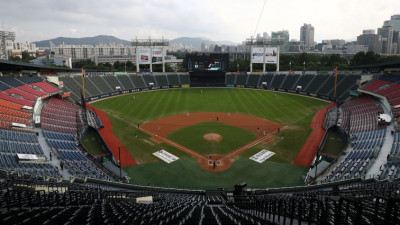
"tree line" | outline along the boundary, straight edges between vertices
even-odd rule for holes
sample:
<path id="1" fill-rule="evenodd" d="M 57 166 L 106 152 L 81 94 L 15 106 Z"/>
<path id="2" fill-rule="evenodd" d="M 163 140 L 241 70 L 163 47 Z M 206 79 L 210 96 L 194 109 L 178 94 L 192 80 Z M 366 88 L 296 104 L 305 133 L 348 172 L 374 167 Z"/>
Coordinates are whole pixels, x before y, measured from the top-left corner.
<path id="1" fill-rule="evenodd" d="M 313 70 L 331 70 L 336 67 L 347 67 L 351 66 L 364 65 L 387 62 L 400 61 L 400 56 L 383 56 L 373 52 L 369 51 L 370 52 L 360 52 L 354 55 L 353 59 L 347 59 L 343 57 L 338 54 L 322 55 L 303 53 L 296 55 L 281 54 L 280 56 L 279 69 L 282 71 L 287 71 L 292 70 L 292 71 Z M 231 61 L 229 67 L 229 72 L 244 71 L 250 71 L 250 59 L 236 59 Z M 266 71 L 276 71 L 276 64 L 266 64 Z M 262 64 L 253 64 L 253 71 L 262 71 Z"/>

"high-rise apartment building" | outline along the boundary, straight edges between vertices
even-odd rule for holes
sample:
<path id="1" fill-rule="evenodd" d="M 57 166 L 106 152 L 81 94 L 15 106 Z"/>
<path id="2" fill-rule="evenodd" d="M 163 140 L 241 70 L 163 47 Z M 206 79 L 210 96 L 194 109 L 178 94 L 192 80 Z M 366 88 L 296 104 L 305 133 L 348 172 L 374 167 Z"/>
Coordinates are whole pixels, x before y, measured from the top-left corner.
<path id="1" fill-rule="evenodd" d="M 382 53 L 385 54 L 390 54 L 393 52 L 392 45 L 393 39 L 393 35 L 394 31 L 392 26 L 385 26 L 385 24 L 382 28 L 378 28 L 378 35 L 382 36 L 381 37 L 382 47 Z"/>
<path id="2" fill-rule="evenodd" d="M 315 44 L 314 43 L 314 31 L 315 33 L 314 27 L 310 24 L 304 24 L 300 29 L 300 40 L 304 45 L 304 49 L 311 49 L 313 48 Z"/>
<path id="3" fill-rule="evenodd" d="M 368 46 L 368 51 L 372 51 L 376 53 L 381 53 L 382 51 L 382 44 L 380 35 L 376 34 L 375 31 L 376 30 L 363 30 L 363 32 L 361 35 L 357 36 L 357 45 L 363 45 Z"/>

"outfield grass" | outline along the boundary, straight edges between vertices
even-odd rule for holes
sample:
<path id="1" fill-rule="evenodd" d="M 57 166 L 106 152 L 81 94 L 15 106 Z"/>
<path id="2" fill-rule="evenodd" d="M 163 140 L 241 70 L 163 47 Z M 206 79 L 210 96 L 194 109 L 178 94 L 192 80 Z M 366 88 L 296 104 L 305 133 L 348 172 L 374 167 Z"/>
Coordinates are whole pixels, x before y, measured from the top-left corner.
<path id="1" fill-rule="evenodd" d="M 243 182 L 239 178 L 247 179 L 249 185 L 264 187 L 295 185 L 301 183 L 302 176 L 308 168 L 290 165 L 311 132 L 310 123 L 316 111 L 329 103 L 323 101 L 296 95 L 248 89 L 210 88 L 204 89 L 201 94 L 200 89 L 192 88 L 190 89 L 175 89 L 136 93 L 134 99 L 132 94 L 108 99 L 92 103 L 92 105 L 106 112 L 114 126 L 113 131 L 139 164 L 139 165 L 123 168 L 132 178 L 132 182 L 136 184 L 145 184 L 149 182 L 153 185 L 197 188 L 223 186 L 228 187 L 237 182 Z M 186 112 L 224 112 L 239 113 L 261 117 L 285 125 L 289 125 L 289 129 L 284 132 L 283 142 L 280 135 L 276 136 L 273 142 L 267 144 L 262 143 L 240 154 L 229 170 L 217 173 L 206 171 L 198 167 L 196 159 L 183 152 L 168 145 L 154 143 L 147 134 L 143 133 L 136 129 L 137 124 L 151 121 L 160 118 Z M 273 151 L 277 154 L 263 164 L 254 163 L 247 158 L 264 148 Z M 182 159 L 170 164 L 164 163 L 150 154 L 163 148 Z M 191 139 L 191 145 L 201 145 L 200 140 Z M 134 138 L 136 133 L 139 138 Z"/>
<path id="2" fill-rule="evenodd" d="M 113 114 L 128 121 L 135 123 L 140 122 L 148 122 L 156 119 L 181 113 L 192 112 L 223 112 L 240 113 L 248 115 L 252 115 L 270 120 L 284 125 L 290 124 L 319 109 L 327 104 L 326 102 L 301 96 L 281 93 L 276 93 L 250 89 L 216 88 L 203 89 L 202 93 L 195 87 L 190 89 L 176 89 L 155 91 L 149 92 L 135 93 L 135 98 L 130 95 L 126 95 L 114 98 L 107 99 L 91 104 L 109 114 Z"/>
<path id="3" fill-rule="evenodd" d="M 285 163 L 292 163 L 295 158 L 296 158 L 297 154 L 301 149 L 312 130 L 310 126 L 310 122 L 314 115 L 310 114 L 302 119 L 297 121 L 293 124 L 289 125 L 288 129 L 280 133 L 276 134 L 271 142 L 267 143 L 260 143 L 253 147 L 241 153 L 238 157 L 249 157 L 255 154 L 261 150 L 266 149 L 275 153 L 276 154 L 267 160 L 271 161 Z M 283 133 L 283 139 L 281 138 Z"/>
<path id="4" fill-rule="evenodd" d="M 258 138 L 254 132 L 247 131 L 238 127 L 228 125 L 223 123 L 215 122 L 204 122 L 175 131 L 169 134 L 167 138 L 175 142 L 191 149 L 201 154 L 226 154 Z M 222 139 L 218 142 L 213 142 L 207 141 L 203 139 L 203 135 L 208 133 L 215 133 L 221 135 Z"/>

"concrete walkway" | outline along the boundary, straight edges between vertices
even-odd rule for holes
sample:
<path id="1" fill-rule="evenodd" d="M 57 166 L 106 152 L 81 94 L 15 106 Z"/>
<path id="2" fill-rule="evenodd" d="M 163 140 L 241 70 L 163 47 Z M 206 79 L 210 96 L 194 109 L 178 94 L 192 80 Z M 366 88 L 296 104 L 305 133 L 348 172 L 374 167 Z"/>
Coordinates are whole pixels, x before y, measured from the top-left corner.
<path id="1" fill-rule="evenodd" d="M 394 130 L 394 122 L 391 122 L 386 128 L 386 132 L 381 150 L 378 155 L 368 172 L 366 174 L 366 178 L 375 177 L 379 175 L 380 175 L 381 171 L 380 170 L 381 166 L 387 163 L 387 157 L 390 153 L 393 144 L 394 138 L 394 137 L 391 133 L 392 130 Z M 382 108 L 386 114 L 391 115 L 387 108 L 382 104 L 381 105 Z"/>
<path id="2" fill-rule="evenodd" d="M 60 168 L 60 161 L 53 153 L 52 158 L 51 162 L 50 160 L 50 154 L 51 148 L 47 142 L 44 135 L 43 130 L 40 128 L 35 127 L 34 130 L 39 134 L 38 137 L 38 141 L 40 145 L 40 146 L 44 153 L 48 161 L 54 166 L 58 168 L 59 168 L 59 170 L 63 179 L 69 179 L 72 177 L 71 175 L 66 169 L 62 170 Z M 37 116 L 40 116 L 43 106 L 47 104 L 47 101 L 43 101 L 42 103 L 37 109 L 34 114 L 35 114 L 35 118 Z"/>
<path id="3" fill-rule="evenodd" d="M 43 131 L 41 128 L 35 128 L 35 132 L 36 132 L 39 134 L 38 139 L 40 145 L 46 157 L 52 165 L 58 168 L 61 174 L 63 179 L 70 179 L 71 175 L 66 169 L 62 170 L 60 168 L 60 161 L 54 154 L 53 152 L 52 156 L 52 160 L 50 162 L 50 154 L 51 148 L 47 142 L 44 136 Z"/>

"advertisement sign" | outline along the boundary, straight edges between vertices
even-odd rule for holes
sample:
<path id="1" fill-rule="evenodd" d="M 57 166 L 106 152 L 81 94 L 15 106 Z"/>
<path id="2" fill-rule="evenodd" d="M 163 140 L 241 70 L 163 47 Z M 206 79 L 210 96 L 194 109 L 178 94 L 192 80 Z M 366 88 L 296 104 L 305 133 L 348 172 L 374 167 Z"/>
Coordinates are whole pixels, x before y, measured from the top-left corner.
<path id="1" fill-rule="evenodd" d="M 162 55 L 162 51 L 163 53 L 162 48 L 153 48 L 152 51 L 152 63 L 155 64 L 161 64 L 162 62 L 162 56 L 163 54 Z"/>
<path id="2" fill-rule="evenodd" d="M 268 47 L 267 49 L 266 47 L 265 54 L 265 63 L 270 64 L 276 64 L 277 62 L 277 56 L 278 58 L 277 51 L 277 47 Z"/>
<path id="3" fill-rule="evenodd" d="M 142 64 L 150 64 L 150 49 L 148 48 L 140 48 L 139 51 L 139 63 Z"/>
<path id="4" fill-rule="evenodd" d="M 253 47 L 252 50 L 251 55 L 252 59 L 252 63 L 263 63 L 263 54 L 264 52 L 263 47 Z"/>
<path id="5" fill-rule="evenodd" d="M 278 56 L 277 47 L 266 47 L 265 50 L 265 63 L 270 64 L 276 64 L 278 60 Z M 263 57 L 264 49 L 263 47 L 254 47 L 253 46 L 251 55 L 252 59 L 252 63 L 263 63 L 264 61 Z"/>

